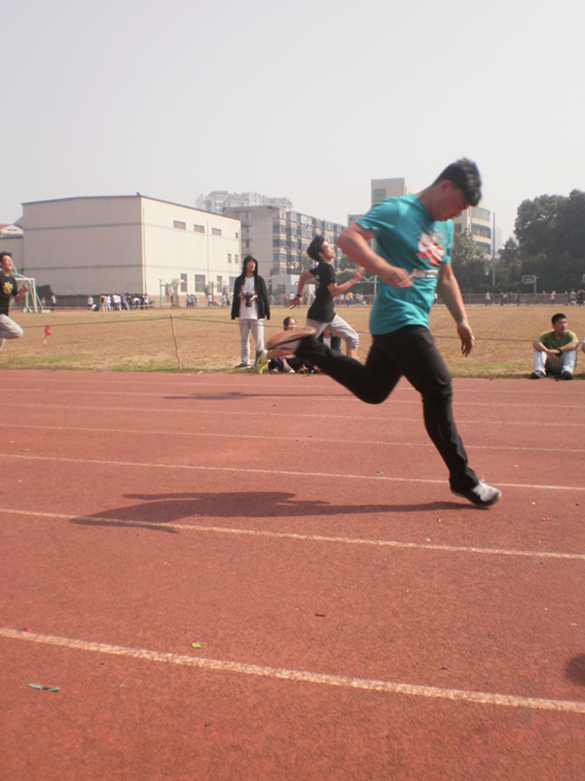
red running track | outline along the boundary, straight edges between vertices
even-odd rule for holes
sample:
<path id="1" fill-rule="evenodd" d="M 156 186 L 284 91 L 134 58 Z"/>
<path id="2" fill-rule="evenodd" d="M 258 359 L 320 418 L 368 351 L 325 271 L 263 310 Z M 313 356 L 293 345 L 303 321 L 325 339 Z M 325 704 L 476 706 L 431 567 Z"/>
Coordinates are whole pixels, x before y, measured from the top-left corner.
<path id="1" fill-rule="evenodd" d="M 485 511 L 449 494 L 444 466 L 426 437 L 417 393 L 403 383 L 383 406 L 367 407 L 324 376 L 184 375 L 2 371 L 5 405 L 0 450 L 2 469 L 0 635 L 0 777 L 9 781 L 184 780 L 253 781 L 528 779 L 559 781 L 585 778 L 585 494 L 584 383 L 456 380 L 455 413 L 474 469 L 505 492 L 501 503 Z M 60 689 L 56 692 L 30 688 L 29 683 Z"/>

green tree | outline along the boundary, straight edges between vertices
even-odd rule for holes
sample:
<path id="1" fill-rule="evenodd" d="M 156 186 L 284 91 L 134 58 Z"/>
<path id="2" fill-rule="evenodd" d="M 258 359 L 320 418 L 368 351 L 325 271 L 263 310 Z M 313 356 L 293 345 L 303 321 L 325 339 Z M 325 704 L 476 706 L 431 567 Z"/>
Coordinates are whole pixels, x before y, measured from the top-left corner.
<path id="1" fill-rule="evenodd" d="M 535 274 L 538 278 L 538 288 L 550 290 L 554 289 L 563 290 L 581 286 L 585 267 L 585 193 L 574 189 L 568 197 L 556 195 L 542 195 L 532 200 L 525 200 L 519 206 L 515 223 L 515 233 L 518 243 L 522 274 Z"/>
<path id="2" fill-rule="evenodd" d="M 478 293 L 483 292 L 490 287 L 489 270 L 490 261 L 475 244 L 469 232 L 454 233 L 452 249 L 452 265 L 462 293 Z"/>

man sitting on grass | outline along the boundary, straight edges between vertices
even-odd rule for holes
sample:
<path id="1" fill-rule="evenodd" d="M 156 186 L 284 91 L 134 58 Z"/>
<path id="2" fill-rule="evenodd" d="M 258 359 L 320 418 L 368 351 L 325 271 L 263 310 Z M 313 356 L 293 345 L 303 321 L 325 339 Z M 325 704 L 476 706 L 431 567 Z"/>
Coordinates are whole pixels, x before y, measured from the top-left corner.
<path id="1" fill-rule="evenodd" d="M 577 361 L 578 348 L 579 342 L 576 334 L 568 330 L 566 316 L 562 313 L 557 313 L 552 318 L 553 329 L 543 333 L 533 343 L 534 350 L 532 379 L 539 379 L 545 377 L 547 372 L 558 376 L 562 380 L 572 380 Z"/>

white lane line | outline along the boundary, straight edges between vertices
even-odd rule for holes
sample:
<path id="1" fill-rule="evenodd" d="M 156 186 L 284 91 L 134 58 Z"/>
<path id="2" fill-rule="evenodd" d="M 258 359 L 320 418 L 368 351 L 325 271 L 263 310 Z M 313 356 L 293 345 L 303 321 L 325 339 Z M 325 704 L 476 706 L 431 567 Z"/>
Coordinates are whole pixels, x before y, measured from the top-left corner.
<path id="1" fill-rule="evenodd" d="M 61 647 L 69 649 L 95 652 L 137 659 L 152 662 L 159 662 L 209 670 L 300 682 L 382 692 L 389 694 L 397 694 L 480 704 L 562 712 L 585 713 L 585 702 L 522 697 L 488 692 L 470 691 L 371 679 L 366 679 L 238 662 L 232 662 L 114 645 L 98 642 L 90 642 L 77 639 L 40 634 L 0 627 L 0 636 L 10 639 Z"/>
<path id="2" fill-rule="evenodd" d="M 243 418 L 256 416 L 262 418 L 277 417 L 282 420 L 283 412 L 282 408 L 275 410 L 228 410 L 221 408 L 207 409 L 199 407 L 190 409 L 180 408 L 142 407 L 131 406 L 125 407 L 81 405 L 43 404 L 27 403 L 11 398 L 11 409 L 24 408 L 43 409 L 47 410 L 64 409 L 71 413 L 78 411 L 91 411 L 137 413 L 153 413 L 157 415 L 175 413 L 185 416 L 190 414 L 198 418 L 204 415 L 216 415 L 222 417 L 229 415 Z M 322 414 L 299 411 L 288 413 L 296 418 L 345 420 L 349 422 L 360 421 L 371 421 L 378 425 L 382 423 L 394 423 L 396 418 L 392 414 L 392 401 L 384 408 L 388 417 L 382 417 L 380 413 L 368 415 L 357 415 L 353 412 L 337 415 L 328 413 Z M 466 418 L 457 414 L 458 425 L 467 424 L 475 426 L 489 426 L 492 432 L 496 427 L 527 426 L 534 428 L 534 419 L 524 421 L 491 419 L 482 421 L 472 417 Z M 585 428 L 585 422 L 563 422 L 563 428 Z M 421 422 L 422 417 L 407 418 L 400 415 L 400 423 Z M 539 422 L 538 427 L 558 427 L 558 422 Z M 582 411 L 582 404 L 574 408 Z M 306 407 L 307 398 L 303 397 L 303 401 Z M 191 402 L 197 399 L 186 399 Z M 502 405 L 508 409 L 510 405 Z M 565 405 L 562 409 L 570 409 Z M 232 399 L 238 402 L 242 399 Z M 231 399 L 222 399 L 223 402 Z M 276 397 L 282 401 L 281 396 Z"/>
<path id="3" fill-rule="evenodd" d="M 491 408 L 501 407 L 506 409 L 515 408 L 526 408 L 526 402 L 516 404 L 508 402 L 481 402 L 469 401 L 462 399 L 455 399 L 454 406 L 458 408 L 467 407 L 487 407 Z M 113 391 L 92 390 L 84 392 L 84 395 L 106 396 L 110 398 L 114 396 L 150 397 L 161 398 L 161 392 L 123 391 Z M 330 394 L 325 390 L 321 395 L 329 401 L 340 401 L 345 403 L 349 401 L 359 402 L 360 400 L 348 391 L 344 393 Z M 273 393 L 265 392 L 254 392 L 255 402 L 260 398 L 268 400 L 275 398 L 282 400 L 282 387 Z M 405 400 L 389 398 L 395 405 L 412 405 L 421 406 L 420 397 Z M 79 390 L 72 388 L 60 388 L 57 393 L 79 395 Z M 192 392 L 185 400 L 196 401 L 199 394 L 203 396 L 209 395 L 199 390 Z M 47 393 L 46 388 L 40 387 L 27 389 L 27 393 L 37 393 L 45 395 Z M 299 393 L 289 397 L 306 404 L 307 394 Z M 581 410 L 582 404 L 569 405 L 564 404 L 563 409 L 568 410 L 572 409 Z M 230 390 L 226 390 L 225 396 L 233 395 Z M 240 400 L 236 396 L 233 400 Z"/>
<path id="4" fill-rule="evenodd" d="M 557 559 L 585 561 L 585 554 L 513 549 L 482 548 L 473 546 L 460 546 L 441 544 L 355 538 L 263 530 L 198 525 L 180 522 L 164 522 L 132 520 L 98 515 L 89 516 L 28 510 L 19 510 L 8 508 L 0 508 L 0 514 L 28 516 L 71 521 L 83 521 L 89 524 L 154 528 L 159 529 L 175 529 L 218 534 L 265 537 L 269 538 L 357 545 L 403 549 L 429 550 L 454 553 L 458 553 Z"/>
<path id="5" fill-rule="evenodd" d="M 424 447 L 434 452 L 433 444 L 425 436 L 425 440 L 420 442 L 402 442 L 394 440 L 378 440 L 327 438 L 326 439 L 311 435 L 301 435 L 301 439 L 297 436 L 240 433 L 236 434 L 207 431 L 199 431 L 155 430 L 120 428 L 69 426 L 54 426 L 20 423 L 6 423 L 0 422 L 0 428 L 27 429 L 57 431 L 73 431 L 80 432 L 130 435 L 146 435 L 170 437 L 181 436 L 206 438 L 243 439 L 256 439 L 264 441 L 274 440 L 280 442 L 285 441 L 315 443 L 323 444 L 370 445 L 396 447 Z M 524 446 L 488 445 L 479 445 L 471 444 L 467 441 L 467 449 L 484 450 L 557 453 L 585 453 L 585 448 L 557 448 Z"/>
<path id="6" fill-rule="evenodd" d="M 27 456 L 19 454 L 0 453 L 0 458 L 33 461 L 60 463 L 70 463 L 88 465 L 101 465 L 137 468 L 171 469 L 194 471 L 201 471 L 299 477 L 350 480 L 370 480 L 382 482 L 418 483 L 427 484 L 438 484 L 445 485 L 445 479 L 398 477 L 382 475 L 361 475 L 341 473 L 320 473 L 313 471 L 305 472 L 286 470 L 250 468 L 223 466 L 216 466 L 125 461 L 48 456 Z M 498 481 L 498 488 L 515 488 L 535 490 L 537 489 L 585 492 L 585 486 L 507 483 Z"/>

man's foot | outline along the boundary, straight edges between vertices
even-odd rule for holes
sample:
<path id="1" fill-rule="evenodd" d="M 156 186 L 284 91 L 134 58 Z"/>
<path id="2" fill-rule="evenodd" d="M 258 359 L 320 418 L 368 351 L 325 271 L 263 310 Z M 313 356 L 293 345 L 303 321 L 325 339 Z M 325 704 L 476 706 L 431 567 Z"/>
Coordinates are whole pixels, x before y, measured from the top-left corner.
<path id="1" fill-rule="evenodd" d="M 532 379 L 540 379 L 545 377 L 546 376 L 544 372 L 540 371 L 536 370 L 538 371 L 534 371 L 531 376 Z"/>
<path id="2" fill-rule="evenodd" d="M 267 350 L 264 350 L 258 357 L 256 362 L 255 369 L 258 374 L 262 374 L 267 367 L 269 363 L 269 359 L 267 357 Z"/>
<path id="3" fill-rule="evenodd" d="M 316 329 L 309 327 L 303 327 L 278 333 L 271 337 L 267 343 L 267 349 L 270 351 L 277 349 L 286 349 L 289 354 L 294 354 L 303 339 L 316 334 Z"/>
<path id="4" fill-rule="evenodd" d="M 451 492 L 456 495 L 467 499 L 474 504 L 481 506 L 490 506 L 496 503 L 501 496 L 501 491 L 480 481 L 475 487 L 458 491 L 451 488 Z"/>
<path id="5" fill-rule="evenodd" d="M 235 367 L 235 369 L 250 369 L 252 365 L 242 362 Z"/>
<path id="6" fill-rule="evenodd" d="M 571 372 L 567 371 L 562 371 L 560 377 L 561 380 L 571 380 L 573 379 L 573 375 Z"/>

